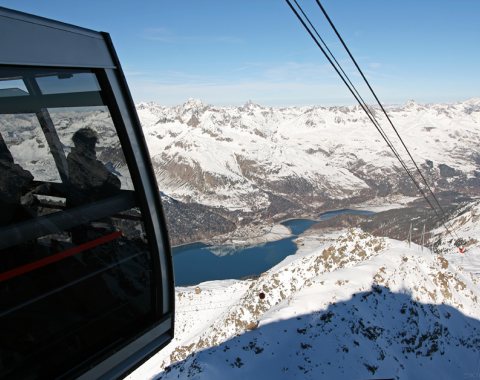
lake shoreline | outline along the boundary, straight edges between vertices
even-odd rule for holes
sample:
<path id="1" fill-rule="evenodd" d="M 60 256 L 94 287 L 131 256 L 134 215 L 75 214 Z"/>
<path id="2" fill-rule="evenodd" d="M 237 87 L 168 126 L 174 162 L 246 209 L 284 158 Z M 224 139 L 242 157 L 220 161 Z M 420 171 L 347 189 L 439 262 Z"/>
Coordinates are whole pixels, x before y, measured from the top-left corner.
<path id="1" fill-rule="evenodd" d="M 189 286 L 208 281 L 231 279 L 239 279 L 257 276 L 275 266 L 289 256 L 295 255 L 299 248 L 296 240 L 312 226 L 322 221 L 344 214 L 372 214 L 372 211 L 362 210 L 342 209 L 326 212 L 318 215 L 319 219 L 289 219 L 270 227 L 266 231 L 264 226 L 255 226 L 263 229 L 264 233 L 252 239 L 240 240 L 232 240 L 227 244 L 207 244 L 200 242 L 178 246 L 173 249 L 174 268 L 176 281 L 178 286 Z"/>
<path id="2" fill-rule="evenodd" d="M 231 233 L 211 238 L 209 241 L 203 240 L 199 240 L 170 247 L 173 253 L 177 250 L 198 244 L 202 244 L 206 247 L 233 246 L 240 247 L 249 247 L 276 241 L 299 235 L 292 232 L 290 228 L 284 224 L 292 221 L 303 220 L 307 220 L 318 223 L 323 221 L 321 217 L 325 215 L 335 215 L 346 213 L 350 213 L 349 211 L 369 213 L 375 213 L 378 211 L 364 209 L 360 209 L 356 207 L 348 208 L 334 209 L 323 211 L 315 217 L 306 215 L 292 218 L 283 219 L 274 224 L 262 224 L 255 226 L 242 227 Z M 245 235 L 238 235 L 240 230 Z M 377 206 L 385 208 L 389 206 Z M 248 231 L 252 232 L 249 235 Z M 284 231 L 278 231 L 282 229 Z"/>

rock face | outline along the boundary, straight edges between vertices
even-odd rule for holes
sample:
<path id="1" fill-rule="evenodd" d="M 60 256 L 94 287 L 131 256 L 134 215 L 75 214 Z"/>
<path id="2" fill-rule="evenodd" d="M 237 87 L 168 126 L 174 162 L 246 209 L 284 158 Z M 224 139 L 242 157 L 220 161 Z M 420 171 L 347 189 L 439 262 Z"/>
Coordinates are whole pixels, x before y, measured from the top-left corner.
<path id="1" fill-rule="evenodd" d="M 222 210 L 217 209 L 196 203 L 185 203 L 177 201 L 165 195 L 162 195 L 162 201 L 166 219 L 168 223 L 169 237 L 173 246 L 181 244 L 204 240 L 208 239 L 214 236 L 221 235 L 232 231 L 236 228 L 236 224 L 222 215 Z"/>
<path id="2" fill-rule="evenodd" d="M 440 164 L 439 167 L 440 172 L 440 176 L 444 178 L 451 178 L 456 176 L 457 175 L 458 175 L 457 171 L 453 168 L 445 164 Z"/>

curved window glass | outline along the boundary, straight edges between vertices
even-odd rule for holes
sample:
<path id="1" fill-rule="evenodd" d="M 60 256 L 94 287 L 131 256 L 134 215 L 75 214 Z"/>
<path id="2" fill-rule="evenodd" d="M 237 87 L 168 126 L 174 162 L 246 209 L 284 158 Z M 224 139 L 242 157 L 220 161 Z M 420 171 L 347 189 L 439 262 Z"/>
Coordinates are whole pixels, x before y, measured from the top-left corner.
<path id="1" fill-rule="evenodd" d="M 25 69 L 0 67 L 0 256 L 0 378 L 53 378 L 72 369 L 81 362 L 99 356 L 143 331 L 155 321 L 152 261 L 142 219 L 130 173 L 118 135 L 95 73 L 86 70 Z M 55 365 L 44 365 L 53 361 Z"/>

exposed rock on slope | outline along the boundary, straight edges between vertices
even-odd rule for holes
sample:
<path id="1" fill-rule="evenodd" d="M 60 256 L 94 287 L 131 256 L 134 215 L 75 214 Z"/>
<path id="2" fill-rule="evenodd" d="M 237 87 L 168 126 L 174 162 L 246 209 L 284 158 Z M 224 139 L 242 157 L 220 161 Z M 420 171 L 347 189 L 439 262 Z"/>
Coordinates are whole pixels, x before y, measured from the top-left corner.
<path id="1" fill-rule="evenodd" d="M 179 288 L 177 294 L 177 335 L 174 342 L 135 375 L 144 377 L 153 375 L 172 362 L 159 376 L 163 379 L 178 378 L 190 379 L 257 378 L 369 378 L 373 376 L 387 378 L 449 379 L 475 372 L 480 352 L 480 291 L 477 278 L 446 259 L 414 245 L 410 249 L 404 242 L 374 237 L 359 230 L 351 230 L 345 234 L 326 236 L 309 235 L 301 238 L 302 249 L 255 280 L 204 283 L 195 288 Z"/>
<path id="2" fill-rule="evenodd" d="M 224 207 L 229 209 L 258 212 L 288 202 L 299 210 L 317 211 L 321 208 L 393 194 L 416 195 L 417 190 L 403 172 L 402 168 L 359 107 L 297 107 L 276 109 L 249 103 L 242 107 L 218 107 L 191 100 L 177 107 L 162 107 L 153 103 L 142 103 L 137 106 L 162 191 L 180 200 Z M 457 190 L 470 194 L 479 194 L 479 157 L 475 152 L 480 140 L 478 131 L 480 119 L 479 100 L 473 99 L 462 103 L 422 105 L 410 102 L 400 107 L 389 107 L 388 111 L 414 157 L 436 190 Z M 393 131 L 388 138 L 401 149 Z"/>
<path id="3" fill-rule="evenodd" d="M 236 227 L 236 224 L 222 215 L 227 213 L 223 210 L 218 209 L 195 203 L 184 203 L 162 194 L 162 201 L 166 219 L 168 223 L 169 235 L 172 245 L 177 245 L 197 241 L 204 240 L 233 231 Z"/>

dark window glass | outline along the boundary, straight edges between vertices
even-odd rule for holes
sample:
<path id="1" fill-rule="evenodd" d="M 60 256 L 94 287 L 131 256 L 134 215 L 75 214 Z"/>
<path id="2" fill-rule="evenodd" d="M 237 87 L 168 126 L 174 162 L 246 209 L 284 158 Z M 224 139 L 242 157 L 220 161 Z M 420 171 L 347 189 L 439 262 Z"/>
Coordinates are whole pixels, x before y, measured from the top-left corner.
<path id="1" fill-rule="evenodd" d="M 13 69 L 0 69 L 0 79 L 23 77 L 28 96 L 5 98 L 0 107 L 0 260 L 0 378 L 52 378 L 75 367 L 79 363 L 115 349 L 150 326 L 154 320 L 152 266 L 140 210 L 137 203 L 131 178 L 117 133 L 107 106 L 98 104 L 101 94 L 94 73 L 61 71 L 58 75 L 40 70 L 25 70 L 15 74 Z M 69 93 L 96 91 L 92 98 L 68 98 Z M 68 96 L 56 100 L 45 94 L 63 92 Z"/>
<path id="2" fill-rule="evenodd" d="M 0 80 L 0 98 L 3 97 L 24 96 L 28 96 L 29 94 L 22 80 L 16 79 L 10 79 L 8 80 Z"/>
<path id="3" fill-rule="evenodd" d="M 0 114 L 0 133 L 7 146 L 4 149 L 9 151 L 13 158 L 15 164 L 19 166 L 33 175 L 35 180 L 46 182 L 62 182 L 53 156 L 49 152 L 50 148 L 35 113 L 23 114 Z"/>
<path id="4" fill-rule="evenodd" d="M 41 76 L 41 75 L 36 76 L 36 81 L 43 95 L 44 94 L 51 94 L 72 93 L 94 91 L 99 91 L 100 89 L 98 82 L 94 74 L 87 72 L 75 73 L 66 71 L 68 72 L 61 72 L 50 75 Z"/>

